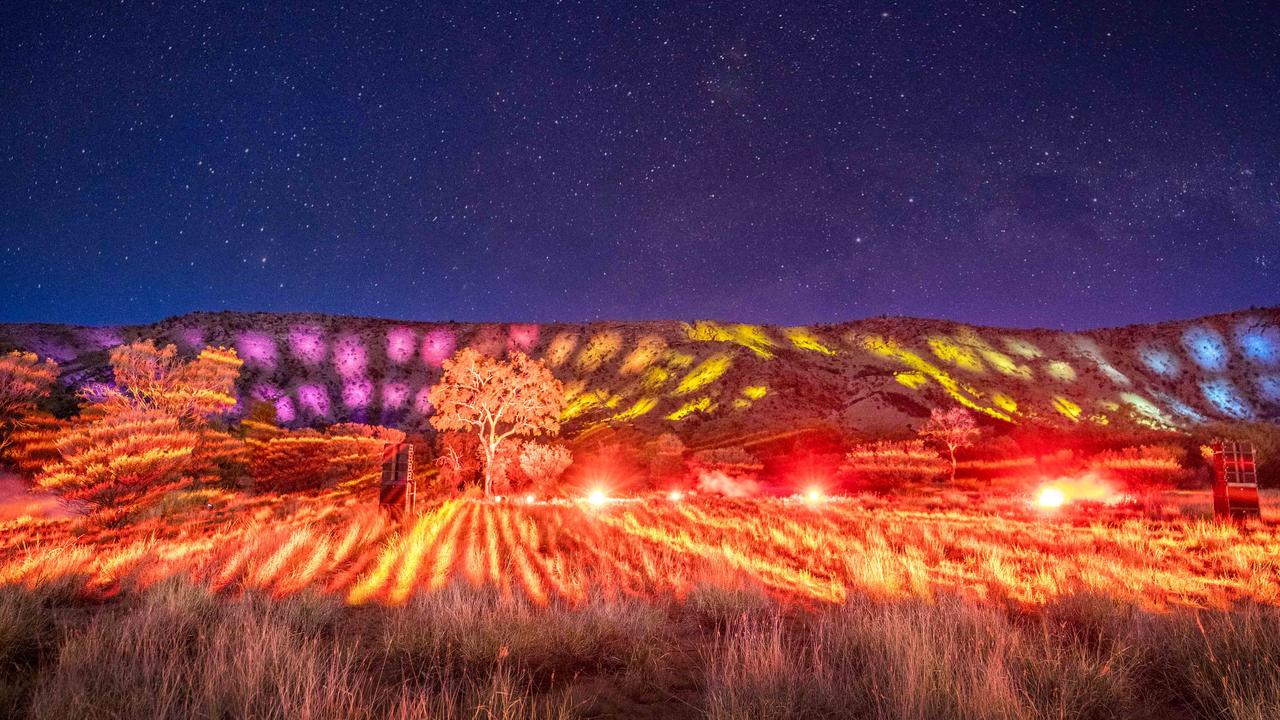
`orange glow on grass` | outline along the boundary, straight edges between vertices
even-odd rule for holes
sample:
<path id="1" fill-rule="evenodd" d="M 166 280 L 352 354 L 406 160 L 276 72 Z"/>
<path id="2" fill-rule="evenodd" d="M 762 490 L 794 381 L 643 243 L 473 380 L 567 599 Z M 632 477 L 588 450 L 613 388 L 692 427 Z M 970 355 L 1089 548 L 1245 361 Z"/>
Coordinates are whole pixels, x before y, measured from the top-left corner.
<path id="1" fill-rule="evenodd" d="M 1242 600 L 1280 607 L 1280 567 L 1271 561 L 1280 542 L 1280 526 L 1259 525 L 1248 530 L 1205 522 L 1147 522 L 1119 508 L 1110 522 L 1081 524 L 1029 510 L 999 514 L 986 509 L 941 509 L 909 499 L 824 502 L 819 513 L 800 504 L 831 499 L 820 485 L 804 486 L 793 498 L 698 496 L 698 502 L 611 501 L 602 484 L 577 503 L 496 503 L 460 498 L 423 506 L 423 514 L 398 522 L 379 512 L 369 498 L 342 491 L 284 496 L 207 491 L 186 511 L 120 525 L 102 524 L 89 517 L 0 520 L 0 584 L 29 588 L 54 587 L 97 601 L 178 577 L 218 593 L 254 589 L 277 598 L 307 591 L 339 596 L 352 603 L 401 604 L 418 594 L 439 592 L 460 584 L 492 589 L 506 602 L 579 604 L 592 597 L 678 597 L 706 582 L 749 583 L 781 599 L 803 603 L 840 602 L 854 595 L 928 600 L 956 593 L 994 604 L 1037 605 L 1080 593 L 1102 593 L 1149 609 L 1225 607 Z M 1123 498 L 1097 477 L 1049 479 L 1039 490 L 1057 488 L 1065 504 L 1089 497 Z M 591 506 L 607 504 L 609 512 L 594 512 Z"/>

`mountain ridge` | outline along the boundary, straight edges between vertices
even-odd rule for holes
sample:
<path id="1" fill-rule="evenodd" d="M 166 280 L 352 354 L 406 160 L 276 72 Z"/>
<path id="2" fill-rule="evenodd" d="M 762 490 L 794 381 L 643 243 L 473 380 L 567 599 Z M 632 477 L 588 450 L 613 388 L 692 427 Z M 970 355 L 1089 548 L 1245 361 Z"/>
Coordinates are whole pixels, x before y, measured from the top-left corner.
<path id="1" fill-rule="evenodd" d="M 235 347 L 246 363 L 239 387 L 242 409 L 250 401 L 273 402 L 284 424 L 301 425 L 353 420 L 407 427 L 426 427 L 426 391 L 438 377 L 440 363 L 458 348 L 471 346 L 493 354 L 519 349 L 545 361 L 567 386 L 566 428 L 571 433 L 602 425 L 627 425 L 645 432 L 673 431 L 684 436 L 724 435 L 821 423 L 868 435 L 897 434 L 916 426 L 933 408 L 961 404 L 990 423 L 1182 429 L 1210 422 L 1280 422 L 1280 306 L 1153 323 L 1075 331 L 989 327 L 929 318 L 883 316 L 805 326 L 759 325 L 708 320 L 681 321 L 637 320 L 549 323 L 494 323 L 411 321 L 325 314 L 218 311 L 182 314 L 150 324 L 93 326 L 35 323 L 0 323 L 0 350 L 24 349 L 62 362 L 66 386 L 110 379 L 105 362 L 111 346 L 146 338 L 173 343 L 189 354 L 208 344 Z"/>

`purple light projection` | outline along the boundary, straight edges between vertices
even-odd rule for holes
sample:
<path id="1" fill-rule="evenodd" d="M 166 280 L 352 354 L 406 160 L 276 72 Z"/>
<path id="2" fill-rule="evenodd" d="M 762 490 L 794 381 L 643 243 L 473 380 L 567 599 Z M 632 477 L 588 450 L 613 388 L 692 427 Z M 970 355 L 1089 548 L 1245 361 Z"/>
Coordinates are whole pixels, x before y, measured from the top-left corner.
<path id="1" fill-rule="evenodd" d="M 293 400 L 287 396 L 282 396 L 275 401 L 275 408 L 277 421 L 286 424 L 291 423 L 296 420 L 297 414 Z"/>
<path id="2" fill-rule="evenodd" d="M 205 333 L 203 329 L 198 327 L 182 328 L 177 334 L 177 339 L 180 346 L 184 349 L 192 351 L 203 349 L 206 345 L 205 338 Z"/>
<path id="3" fill-rule="evenodd" d="M 367 407 L 372 399 L 374 387 L 372 381 L 365 377 L 353 376 L 344 379 L 342 394 L 344 406 L 350 409 L 363 409 Z"/>
<path id="4" fill-rule="evenodd" d="M 507 347 L 509 351 L 517 351 L 528 353 L 536 345 L 539 335 L 539 326 L 535 324 L 514 324 L 509 327 Z"/>
<path id="5" fill-rule="evenodd" d="M 237 336 L 236 345 L 238 352 L 247 365 L 268 370 L 275 370 L 278 363 L 278 356 L 274 336 L 258 331 L 244 331 Z"/>
<path id="6" fill-rule="evenodd" d="M 363 376 L 367 366 L 367 350 L 361 338 L 352 334 L 347 334 L 338 338 L 334 345 L 333 352 L 334 356 L 333 361 L 338 373 L 345 378 L 358 377 Z"/>
<path id="7" fill-rule="evenodd" d="M 432 367 L 438 368 L 442 366 L 443 362 L 452 356 L 457 342 L 454 333 L 446 328 L 436 328 L 426 334 L 423 341 L 421 353 L 424 363 Z"/>
<path id="8" fill-rule="evenodd" d="M 252 388 L 250 395 L 254 400 L 261 401 L 274 401 L 284 395 L 283 391 L 276 385 L 269 383 L 259 383 Z"/>
<path id="9" fill-rule="evenodd" d="M 424 416 L 431 414 L 434 409 L 429 399 L 429 395 L 431 388 L 430 384 L 421 388 L 415 396 L 413 410 L 418 414 Z"/>
<path id="10" fill-rule="evenodd" d="M 304 325 L 296 325 L 290 328 L 288 339 L 289 348 L 292 354 L 308 366 L 314 366 L 323 363 L 327 352 L 323 329 L 314 326 Z"/>
<path id="11" fill-rule="evenodd" d="M 303 411 L 314 417 L 328 417 L 330 410 L 330 398 L 325 388 L 312 384 L 298 386 L 297 391 L 299 403 Z"/>
<path id="12" fill-rule="evenodd" d="M 408 398 L 410 390 L 406 383 L 395 381 L 385 382 L 381 389 L 382 397 L 382 404 L 384 409 L 401 409 L 404 405 Z"/>
<path id="13" fill-rule="evenodd" d="M 390 361 L 399 365 L 404 365 L 412 359 L 416 350 L 417 338 L 416 334 L 412 329 L 404 327 L 396 327 L 389 330 L 387 334 L 387 355 Z"/>
<path id="14" fill-rule="evenodd" d="M 113 348 L 124 344 L 124 340 L 119 330 L 114 328 L 89 328 L 81 331 L 81 341 L 99 350 L 104 350 Z"/>

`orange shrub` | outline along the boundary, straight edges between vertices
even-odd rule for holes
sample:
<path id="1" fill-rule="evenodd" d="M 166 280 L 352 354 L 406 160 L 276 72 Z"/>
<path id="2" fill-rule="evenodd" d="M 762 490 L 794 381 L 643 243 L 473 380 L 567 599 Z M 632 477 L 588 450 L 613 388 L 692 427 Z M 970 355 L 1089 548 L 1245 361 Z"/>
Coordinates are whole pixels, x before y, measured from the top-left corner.
<path id="1" fill-rule="evenodd" d="M 386 444 L 403 441 L 405 435 L 398 430 L 353 424 L 334 425 L 324 433 L 313 430 L 283 432 L 264 440 L 253 442 L 250 472 L 258 488 L 280 492 L 286 492 L 337 486 L 353 487 L 375 483 L 380 473 Z"/>
<path id="2" fill-rule="evenodd" d="M 35 477 L 45 466 L 62 459 L 55 443 L 58 434 L 69 426 L 68 421 L 60 420 L 47 413 L 36 412 L 23 416 L 20 426 L 12 432 L 4 452 L 5 458 L 18 472 L 28 477 Z"/>
<path id="3" fill-rule="evenodd" d="M 572 452 L 564 446 L 532 442 L 527 442 L 520 448 L 518 464 L 520 469 L 534 489 L 541 494 L 550 494 L 554 492 L 561 477 L 573 461 Z"/>
<path id="4" fill-rule="evenodd" d="M 36 485 L 70 500 L 83 501 L 96 508 L 112 505 L 133 505 L 156 493 L 170 489 L 189 467 L 198 439 L 197 433 L 182 428 L 177 419 L 160 411 L 137 409 L 107 411 L 91 407 L 56 438 L 55 445 L 63 459 L 46 466 L 36 480 Z"/>
<path id="5" fill-rule="evenodd" d="M 948 472 L 950 464 L 939 452 L 918 440 L 881 441 L 854 445 L 846 455 L 840 470 L 854 488 L 874 492 L 886 492 L 907 482 L 929 480 Z"/>

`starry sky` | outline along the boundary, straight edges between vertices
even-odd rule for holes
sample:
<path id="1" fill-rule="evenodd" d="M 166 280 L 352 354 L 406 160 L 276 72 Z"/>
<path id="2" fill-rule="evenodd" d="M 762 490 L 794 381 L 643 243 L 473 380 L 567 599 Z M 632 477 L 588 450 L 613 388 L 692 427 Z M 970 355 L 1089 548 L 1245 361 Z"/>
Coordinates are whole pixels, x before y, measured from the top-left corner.
<path id="1" fill-rule="evenodd" d="M 6 8 L 0 63 L 0 321 L 146 322 L 193 310 L 311 311 L 424 320 L 526 321 L 695 318 L 802 324 L 898 313 L 1018 327 L 1078 328 L 1172 319 L 1280 302 L 1280 13 L 1272 3 L 997 4 L 993 3 L 545 3 L 317 4 L 139 3 L 22 3 Z"/>

